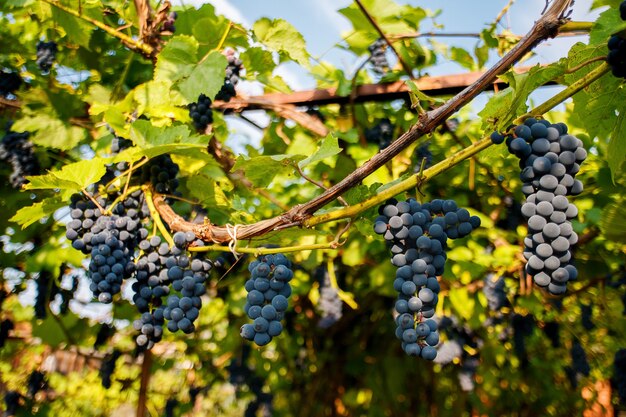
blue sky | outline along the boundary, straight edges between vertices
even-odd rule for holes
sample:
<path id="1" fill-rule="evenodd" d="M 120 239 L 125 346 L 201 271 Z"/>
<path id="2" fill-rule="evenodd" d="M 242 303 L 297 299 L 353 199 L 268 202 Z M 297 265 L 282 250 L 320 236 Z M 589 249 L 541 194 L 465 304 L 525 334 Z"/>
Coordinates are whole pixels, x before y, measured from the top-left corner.
<path id="1" fill-rule="evenodd" d="M 332 0 L 298 1 L 277 0 L 253 2 L 248 0 L 210 0 L 219 12 L 249 28 L 259 17 L 280 18 L 287 20 L 303 34 L 309 51 L 313 56 L 318 57 L 323 54 L 323 58 L 338 67 L 349 70 L 354 68 L 357 60 L 354 56 L 338 48 L 332 48 L 351 27 L 350 22 L 336 11 L 349 5 L 352 0 Z M 493 20 L 508 0 L 486 0 L 478 2 L 463 0 L 433 0 L 411 1 L 395 0 L 399 3 L 415 5 L 433 10 L 438 9 L 442 11 L 436 22 L 445 25 L 443 31 L 454 32 L 478 32 Z M 517 0 L 501 22 L 501 27 L 509 27 L 514 33 L 523 34 L 531 27 L 545 5 L 545 0 Z M 529 62 L 550 62 L 564 55 L 572 44 L 580 38 L 567 38 L 547 41 L 537 50 L 538 56 Z M 289 65 L 278 70 L 294 89 L 314 88 L 314 81 L 294 65 Z M 595 17 L 588 12 L 592 0 L 575 0 L 573 20 L 590 20 Z M 444 64 L 428 70 L 431 74 L 437 75 L 464 72 L 457 64 Z M 470 49 L 475 45 L 476 39 L 446 38 L 438 40 Z M 208 2 L 205 0 L 174 0 L 173 4 L 198 5 Z M 419 30 L 429 30 L 431 27 L 424 27 Z"/>
<path id="2" fill-rule="evenodd" d="M 348 6 L 353 0 L 288 1 L 284 0 L 254 1 L 246 0 L 172 0 L 173 5 L 196 6 L 209 2 L 215 6 L 217 12 L 249 28 L 261 17 L 280 18 L 287 20 L 304 36 L 309 54 L 323 59 L 351 74 L 362 58 L 334 46 L 351 30 L 351 23 L 336 11 Z M 464 0 L 394 0 L 401 4 L 408 4 L 434 10 L 441 9 L 441 13 L 436 19 L 437 23 L 444 26 L 443 32 L 478 32 L 491 23 L 509 0 L 486 0 L 475 2 Z M 545 0 L 517 0 L 501 21 L 500 29 L 508 28 L 515 34 L 524 34 L 529 30 L 545 6 Z M 566 55 L 572 44 L 585 38 L 583 36 L 548 40 L 535 49 L 536 56 L 521 65 L 552 62 Z M 257 144 L 263 133 L 236 117 L 228 116 L 227 120 L 232 134 L 228 142 L 236 153 L 242 152 L 246 144 Z M 296 64 L 289 63 L 278 66 L 274 73 L 281 75 L 294 90 L 315 89 L 315 80 Z M 590 15 L 589 10 L 592 0 L 576 0 L 572 17 L 575 20 L 594 20 L 597 14 Z M 441 62 L 437 66 L 428 68 L 429 75 L 440 75 L 460 73 L 467 71 L 454 62 Z M 438 38 L 438 41 L 472 50 L 476 43 L 476 38 Z M 557 92 L 560 87 L 546 87 L 532 94 L 531 100 L 542 101 Z M 262 94 L 262 86 L 242 81 L 237 88 L 249 95 Z M 486 104 L 490 94 L 482 94 L 469 105 L 474 115 Z M 261 110 L 246 114 L 264 127 L 268 119 Z M 487 65 L 494 63 L 498 58 L 494 53 Z M 429 25 L 418 29 L 425 31 L 432 30 Z"/>

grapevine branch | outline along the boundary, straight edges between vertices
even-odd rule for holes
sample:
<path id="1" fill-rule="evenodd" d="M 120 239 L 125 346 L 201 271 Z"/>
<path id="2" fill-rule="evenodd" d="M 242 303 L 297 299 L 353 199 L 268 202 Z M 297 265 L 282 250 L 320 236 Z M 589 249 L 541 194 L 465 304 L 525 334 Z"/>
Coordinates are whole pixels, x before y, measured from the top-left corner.
<path id="1" fill-rule="evenodd" d="M 426 37 L 459 37 L 480 38 L 482 33 L 472 32 L 431 32 L 414 32 L 391 35 L 389 35 L 389 38 L 395 40 Z M 578 36 L 585 35 L 591 30 L 592 22 L 571 21 L 564 24 L 559 29 L 558 37 Z M 522 39 L 522 35 L 512 34 L 495 34 L 495 38 L 505 38 L 509 37 L 518 39 Z"/>
<path id="2" fill-rule="evenodd" d="M 400 64 L 407 75 L 412 76 L 413 73 L 411 68 L 397 51 L 388 37 L 372 16 L 367 10 L 364 6 L 360 0 L 355 0 L 355 2 L 361 11 L 365 16 L 370 23 L 376 30 L 380 36 L 387 44 L 392 50 L 397 57 Z"/>
<path id="3" fill-rule="evenodd" d="M 261 235 L 280 228 L 286 225 L 301 225 L 307 227 L 348 218 L 352 218 L 365 211 L 380 204 L 394 196 L 411 189 L 444 172 L 492 145 L 491 137 L 485 137 L 424 171 L 388 188 L 374 196 L 359 203 L 323 214 L 309 217 L 298 222 L 289 222 L 287 216 L 289 212 L 284 215 L 239 228 L 238 240 Z M 202 239 L 219 243 L 228 242 L 230 238 L 226 228 L 213 225 L 208 221 L 203 225 L 199 225 L 188 222 L 174 212 L 171 207 L 166 204 L 163 196 L 155 194 L 154 200 L 155 206 L 163 218 L 173 230 L 192 231 Z M 515 123 L 520 123 L 526 118 L 543 114 L 586 87 L 610 70 L 608 64 L 604 63 L 586 75 L 572 84 L 567 88 L 533 109 L 527 114 L 517 119 Z M 298 206 L 291 210 L 298 210 Z"/>
<path id="4" fill-rule="evenodd" d="M 425 113 L 411 129 L 340 182 L 307 203 L 296 206 L 282 215 L 239 228 L 238 239 L 243 239 L 259 236 L 287 225 L 302 225 L 310 227 L 320 223 L 354 216 L 388 198 L 406 190 L 404 187 L 412 188 L 421 182 L 448 169 L 491 145 L 490 139 L 486 138 L 473 144 L 424 172 L 421 177 L 414 176 L 359 204 L 317 216 L 311 217 L 314 212 L 359 183 L 367 176 L 386 163 L 413 142 L 442 123 L 459 108 L 466 104 L 477 95 L 502 72 L 524 55 L 540 41 L 556 34 L 564 13 L 569 8 L 570 0 L 555 0 L 548 11 L 537 21 L 529 33 L 492 68 L 487 71 L 473 84 L 440 107 Z M 201 239 L 218 243 L 228 242 L 232 239 L 226 228 L 214 225 L 207 219 L 202 226 L 188 222 L 174 212 L 163 197 L 155 194 L 154 199 L 155 208 L 173 231 L 192 231 Z M 533 111 L 537 113 L 543 113 L 588 84 L 602 75 L 597 69 L 557 95 L 558 100 L 551 99 L 547 108 L 544 104 Z M 600 66 L 606 71 L 606 63 Z"/>
<path id="5" fill-rule="evenodd" d="M 73 16 L 83 20 L 95 26 L 121 41 L 131 50 L 138 52 L 147 57 L 151 57 L 154 51 L 154 48 L 140 41 L 138 41 L 114 28 L 107 25 L 97 20 L 91 18 L 63 5 L 56 1 L 52 0 L 41 0 L 46 3 L 59 9 Z"/>

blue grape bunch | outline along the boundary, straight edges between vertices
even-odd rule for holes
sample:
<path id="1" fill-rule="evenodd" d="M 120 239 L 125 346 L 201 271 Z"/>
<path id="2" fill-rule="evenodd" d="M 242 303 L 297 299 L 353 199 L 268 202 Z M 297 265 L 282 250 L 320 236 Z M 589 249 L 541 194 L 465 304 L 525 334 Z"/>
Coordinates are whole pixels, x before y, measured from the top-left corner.
<path id="1" fill-rule="evenodd" d="M 372 65 L 372 70 L 377 74 L 381 75 L 385 73 L 389 70 L 390 66 L 388 61 L 386 57 L 386 49 L 388 45 L 384 39 L 380 38 L 375 41 L 375 42 L 368 46 L 368 51 L 370 52 L 370 56 L 369 60 Z"/>
<path id="2" fill-rule="evenodd" d="M 212 100 L 204 94 L 200 94 L 196 102 L 188 104 L 189 115 L 192 120 L 194 126 L 197 131 L 202 132 L 206 131 L 208 126 L 213 123 Z"/>
<path id="3" fill-rule="evenodd" d="M 618 78 L 626 78 L 626 39 L 622 38 L 619 34 L 614 34 L 609 39 L 607 44 L 609 51 L 607 57 L 607 61 L 610 66 L 613 75 Z M 621 20 L 626 21 L 626 1 L 622 1 L 619 7 L 619 11 Z"/>
<path id="4" fill-rule="evenodd" d="M 56 55 L 58 51 L 58 47 L 56 43 L 52 41 L 48 42 L 39 41 L 36 46 L 36 62 L 41 71 L 48 73 L 52 67 L 56 59 Z"/>
<path id="5" fill-rule="evenodd" d="M 176 232 L 173 236 L 173 247 L 158 236 L 153 236 L 140 242 L 138 246 L 143 255 L 137 260 L 136 282 L 131 286 L 134 292 L 133 301 L 143 316 L 134 322 L 134 328 L 142 333 L 135 339 L 140 347 L 145 346 L 149 349 L 161 339 L 166 319 L 169 332 L 181 331 L 187 335 L 195 331 L 195 322 L 202 306 L 201 296 L 206 293 L 205 285 L 213 266 L 212 262 L 199 256 L 191 257 L 186 250 L 191 243 L 197 246 L 203 245 L 192 232 Z"/>
<path id="6" fill-rule="evenodd" d="M 401 342 L 403 350 L 410 356 L 420 356 L 427 360 L 434 360 L 437 355 L 435 347 L 439 341 L 436 321 L 431 319 L 435 313 L 440 287 L 437 277 L 443 274 L 446 260 L 447 238 L 453 239 L 465 237 L 481 225 L 478 216 L 471 216 L 467 209 L 459 208 L 455 201 L 438 199 L 422 204 L 411 198 L 405 201 L 389 200 L 379 208 L 379 215 L 375 220 L 374 231 L 383 236 L 391 250 L 391 262 L 397 269 L 393 287 L 399 294 L 394 308 L 398 314 L 396 318 L 396 336 Z"/>
<path id="7" fill-rule="evenodd" d="M 588 155 L 581 140 L 569 134 L 567 126 L 563 123 L 552 124 L 548 121 L 529 118 L 522 124 L 512 128 L 512 133 L 506 136 L 495 131 L 490 137 L 496 145 L 505 141 L 509 151 L 520 159 L 519 165 L 521 170 L 522 192 L 527 197 L 521 208 L 521 212 L 528 222 L 528 235 L 524 241 L 525 245 L 524 256 L 527 261 L 526 272 L 533 277 L 535 284 L 548 290 L 552 294 L 557 295 L 565 293 L 567 282 L 577 278 L 578 273 L 572 259 L 572 246 L 578 242 L 578 235 L 574 232 L 571 221 L 578 213 L 576 206 L 568 201 L 568 196 L 580 194 L 583 190 L 582 182 L 574 178 Z"/>
<path id="8" fill-rule="evenodd" d="M 247 301 L 244 310 L 253 323 L 244 324 L 239 332 L 244 339 L 252 341 L 259 346 L 267 345 L 272 339 L 280 334 L 283 328 L 281 321 L 288 306 L 288 300 L 293 292 L 289 283 L 293 277 L 293 272 L 291 268 L 291 262 L 282 254 L 260 256 L 247 267 L 251 276 L 244 285 L 247 292 Z"/>

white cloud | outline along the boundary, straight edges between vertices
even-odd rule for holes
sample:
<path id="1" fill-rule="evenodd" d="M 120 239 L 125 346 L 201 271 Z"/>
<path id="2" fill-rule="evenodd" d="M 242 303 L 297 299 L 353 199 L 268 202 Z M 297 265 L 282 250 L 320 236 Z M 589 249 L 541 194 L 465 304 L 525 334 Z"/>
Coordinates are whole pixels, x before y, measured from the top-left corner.
<path id="1" fill-rule="evenodd" d="M 318 0 L 315 4 L 315 10 L 320 12 L 325 16 L 327 20 L 324 24 L 329 23 L 336 28 L 338 33 L 345 31 L 350 30 L 351 26 L 347 19 L 336 11 L 349 5 L 351 1 L 323 0 Z"/>
<path id="2" fill-rule="evenodd" d="M 246 18 L 243 15 L 239 9 L 231 4 L 228 0 L 212 0 L 210 3 L 214 6 L 217 14 L 220 14 L 233 21 L 241 24 L 247 27 L 251 27 L 250 21 Z M 172 0 L 171 3 L 176 6 L 180 6 L 180 5 L 197 7 L 210 2 L 207 0 Z"/>

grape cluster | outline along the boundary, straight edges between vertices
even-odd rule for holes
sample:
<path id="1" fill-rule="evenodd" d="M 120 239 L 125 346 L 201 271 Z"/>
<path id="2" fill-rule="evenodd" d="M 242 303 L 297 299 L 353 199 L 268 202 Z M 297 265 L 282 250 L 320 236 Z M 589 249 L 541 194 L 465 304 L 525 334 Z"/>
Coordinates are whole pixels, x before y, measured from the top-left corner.
<path id="1" fill-rule="evenodd" d="M 273 396 L 262 391 L 264 383 L 263 379 L 254 373 L 247 363 L 250 351 L 249 345 L 243 345 L 241 353 L 237 357 L 232 359 L 227 368 L 229 375 L 229 382 L 237 388 L 247 384 L 251 392 L 257 397 L 248 404 L 244 416 L 256 417 L 259 410 L 261 408 L 264 416 L 272 416 L 272 404 Z"/>
<path id="2" fill-rule="evenodd" d="M 566 282 L 576 279 L 578 273 L 572 262 L 571 248 L 578 240 L 578 235 L 573 231 L 571 220 L 577 216 L 578 211 L 575 205 L 569 202 L 567 196 L 581 194 L 584 185 L 574 178 L 587 155 L 581 140 L 567 133 L 567 127 L 564 123 L 551 124 L 547 121 L 530 118 L 521 125 L 515 127 L 512 134 L 506 137 L 506 143 L 510 152 L 520 158 L 522 191 L 527 198 L 521 209 L 522 213 L 528 220 L 529 235 L 525 239 L 524 257 L 527 259 L 526 272 L 532 276 L 536 285 L 546 288 L 552 294 L 563 294 L 566 290 Z M 497 144 L 505 140 L 505 136 L 495 132 L 491 136 L 493 142 Z"/>
<path id="3" fill-rule="evenodd" d="M 96 335 L 96 340 L 94 341 L 93 348 L 96 349 L 105 345 L 105 344 L 115 333 L 115 327 L 108 324 L 102 324 L 99 329 Z"/>
<path id="4" fill-rule="evenodd" d="M 430 142 L 426 142 L 415 149 L 414 156 L 416 162 L 414 170 L 415 173 L 419 173 L 422 168 L 422 162 L 423 164 L 423 168 L 427 169 L 431 167 L 433 162 L 433 155 L 429 148 Z"/>
<path id="5" fill-rule="evenodd" d="M 607 45 L 609 50 L 607 61 L 611 68 L 613 75 L 618 78 L 626 78 L 626 40 L 622 38 L 618 33 L 610 37 Z M 619 7 L 620 17 L 622 20 L 626 21 L 626 2 L 622 2 Z"/>
<path id="6" fill-rule="evenodd" d="M 12 72 L 8 72 L 0 69 L 0 96 L 7 96 L 14 93 L 18 89 L 22 83 L 22 79 L 18 73 Z"/>
<path id="7" fill-rule="evenodd" d="M 178 187 L 179 183 L 177 176 L 179 172 L 179 168 L 177 164 L 173 162 L 170 155 L 164 154 L 152 159 L 148 164 L 142 166 L 141 179 L 143 183 L 147 182 L 151 183 L 155 191 L 162 194 L 168 194 L 177 195 L 176 191 Z"/>
<path id="8" fill-rule="evenodd" d="M 438 324 L 439 330 L 447 336 L 448 340 L 439 345 L 437 351 L 437 356 L 434 360 L 434 362 L 442 365 L 446 365 L 456 360 L 460 361 L 461 368 L 458 374 L 458 380 L 462 390 L 468 392 L 474 390 L 475 385 L 474 378 L 480 362 L 478 354 L 469 355 L 468 351 L 476 351 L 481 347 L 482 342 L 472 330 L 472 329 L 465 325 L 461 325 L 456 317 L 442 316 Z M 463 349 L 467 345 L 469 349 Z"/>
<path id="9" fill-rule="evenodd" d="M 560 325 L 555 321 L 549 321 L 544 323 L 543 330 L 546 336 L 550 341 L 552 347 L 557 348 L 560 346 Z"/>
<path id="10" fill-rule="evenodd" d="M 496 225 L 500 228 L 506 230 L 510 230 L 515 231 L 519 225 L 523 223 L 525 219 L 523 217 L 521 210 L 521 205 L 514 199 L 510 196 L 506 195 L 502 200 L 505 210 L 505 216 L 503 219 L 499 219 Z"/>
<path id="11" fill-rule="evenodd" d="M 51 273 L 47 270 L 40 271 L 35 280 L 35 284 L 37 289 L 37 294 L 35 298 L 35 304 L 34 309 L 36 318 L 41 319 L 45 319 L 47 315 L 47 307 L 48 303 L 51 298 L 50 296 L 52 287 L 56 285 Z"/>
<path id="12" fill-rule="evenodd" d="M 172 11 L 168 15 L 165 21 L 163 22 L 162 31 L 173 33 L 176 31 L 175 24 L 177 17 L 178 16 L 176 12 Z"/>
<path id="13" fill-rule="evenodd" d="M 110 216 L 102 216 L 97 219 L 90 231 L 92 235 L 91 242 L 91 256 L 89 265 L 90 289 L 101 303 L 110 303 L 114 295 L 120 292 L 123 280 L 130 277 L 136 269 L 133 261 L 134 251 L 138 239 L 147 235 L 148 231 L 141 227 L 141 223 L 129 216 L 122 216 L 112 215 Z"/>
<path id="14" fill-rule="evenodd" d="M 41 168 L 39 162 L 33 151 L 33 143 L 29 140 L 30 132 L 17 132 L 7 131 L 0 143 L 0 160 L 5 162 L 11 165 L 12 171 L 9 178 L 9 183 L 15 188 L 19 188 L 26 183 L 25 176 L 34 175 L 39 175 Z"/>
<path id="15" fill-rule="evenodd" d="M 480 219 L 463 208 L 459 208 L 454 200 L 442 200 L 436 199 L 429 203 L 420 204 L 414 198 L 399 202 L 392 198 L 379 208 L 379 215 L 375 220 L 374 231 L 384 237 L 391 249 L 392 257 L 391 262 L 397 268 L 394 289 L 399 293 L 395 306 L 398 315 L 396 319 L 396 337 L 402 341 L 402 348 L 408 354 L 430 360 L 435 359 L 437 352 L 434 347 L 439 341 L 436 322 L 430 319 L 434 315 L 440 289 L 437 276 L 443 274 L 446 258 L 447 238 L 455 239 L 469 235 L 474 229 L 480 226 Z"/>
<path id="16" fill-rule="evenodd" d="M 204 94 L 200 94 L 198 98 L 197 102 L 189 104 L 188 108 L 189 110 L 189 115 L 193 122 L 194 127 L 200 132 L 204 132 L 209 125 L 213 123 L 213 115 L 211 106 L 212 100 Z"/>
<path id="17" fill-rule="evenodd" d="M 372 64 L 372 69 L 375 73 L 380 74 L 384 74 L 389 68 L 389 64 L 385 54 L 387 44 L 385 40 L 379 37 L 375 42 L 368 46 L 368 50 L 370 53 L 370 61 Z"/>
<path id="18" fill-rule="evenodd" d="M 164 411 L 164 416 L 167 417 L 174 417 L 175 413 L 174 414 L 175 410 L 179 403 L 177 399 L 173 398 L 169 398 L 166 402 L 166 403 Z"/>
<path id="19" fill-rule="evenodd" d="M 66 225 L 66 237 L 71 241 L 74 248 L 90 255 L 88 274 L 91 281 L 90 289 L 101 303 L 111 303 L 113 295 L 119 293 L 124 279 L 130 278 L 135 271 L 134 254 L 138 241 L 147 237 L 148 231 L 142 225 L 141 221 L 145 213 L 140 209 L 143 205 L 143 194 L 140 190 L 128 195 L 125 200 L 114 207 L 110 216 L 102 213 L 101 207 L 106 207 L 106 200 L 101 197 L 93 201 L 89 199 L 84 199 L 80 194 L 76 194 L 71 197 L 70 210 L 71 219 Z"/>
<path id="20" fill-rule="evenodd" d="M 583 327 L 587 330 L 591 330 L 595 328 L 595 324 L 593 322 L 592 317 L 593 309 L 591 304 L 587 305 L 588 304 L 582 304 L 580 305 L 581 313 L 581 323 Z"/>
<path id="21" fill-rule="evenodd" d="M 14 323 L 9 319 L 4 319 L 0 324 L 0 348 L 3 348 L 8 338 L 9 332 L 14 329 Z"/>
<path id="22" fill-rule="evenodd" d="M 535 321 L 533 315 L 523 315 L 515 313 L 511 320 L 511 325 L 513 329 L 513 338 L 514 352 L 521 362 L 521 366 L 524 367 L 528 365 L 528 359 L 525 338 L 531 335 L 535 327 Z"/>
<path id="23" fill-rule="evenodd" d="M 572 367 L 573 372 L 576 376 L 580 375 L 589 376 L 590 372 L 590 367 L 587 358 L 586 353 L 583 347 L 578 340 L 574 340 L 571 347 L 570 352 L 572 363 Z"/>
<path id="24" fill-rule="evenodd" d="M 343 302 L 339 297 L 337 288 L 336 288 L 331 285 L 330 278 L 328 271 L 325 267 L 318 267 L 315 272 L 317 278 L 320 285 L 320 297 L 318 303 L 318 309 L 322 316 L 318 323 L 318 327 L 325 329 L 328 328 L 337 322 L 342 316 L 342 312 Z"/>
<path id="25" fill-rule="evenodd" d="M 47 383 L 44 373 L 40 371 L 34 370 L 29 376 L 27 382 L 27 389 L 28 395 L 32 398 L 40 391 L 46 389 Z"/>
<path id="26" fill-rule="evenodd" d="M 248 266 L 251 277 L 244 285 L 247 292 L 247 301 L 244 310 L 253 323 L 243 324 L 240 333 L 243 338 L 254 342 L 259 346 L 267 345 L 273 338 L 281 333 L 283 328 L 281 321 L 288 306 L 288 300 L 292 291 L 289 282 L 293 277 L 290 261 L 282 254 L 260 256 Z"/>
<path id="27" fill-rule="evenodd" d="M 101 362 L 99 372 L 100 377 L 102 386 L 108 390 L 111 386 L 111 378 L 115 370 L 117 360 L 121 356 L 121 352 L 115 349 L 111 354 L 107 355 Z"/>
<path id="28" fill-rule="evenodd" d="M 225 71 L 225 78 L 224 83 L 215 98 L 216 100 L 220 100 L 228 102 L 230 99 L 236 96 L 236 92 L 235 87 L 238 83 L 240 79 L 240 73 L 243 69 L 243 62 L 235 56 L 235 52 L 233 49 L 229 49 L 225 51 L 225 53 L 228 62 Z"/>
<path id="29" fill-rule="evenodd" d="M 54 42 L 47 42 L 39 41 L 36 47 L 37 51 L 36 53 L 37 57 L 36 62 L 40 70 L 47 73 L 51 68 L 53 64 L 56 59 L 56 55 L 58 51 L 58 45 Z"/>
<path id="30" fill-rule="evenodd" d="M 185 251 L 189 244 L 195 241 L 195 235 L 190 232 L 176 232 L 173 237 L 174 246 L 170 247 L 167 242 L 162 242 L 160 237 L 156 236 L 140 241 L 139 246 L 144 255 L 137 260 L 137 280 L 132 287 L 135 292 L 133 299 L 139 311 L 143 313 L 140 320 L 135 321 L 134 327 L 142 333 L 137 338 L 137 345 L 150 347 L 161 339 L 164 322 L 168 320 L 167 327 L 170 332 L 181 331 L 187 335 L 195 330 L 194 322 L 198 317 L 202 302 L 200 297 L 206 293 L 205 283 L 213 266 L 211 262 L 200 257 L 190 258 Z M 171 290 L 179 292 L 181 296 L 173 294 Z M 163 300 L 164 296 L 168 296 L 165 304 Z M 152 313 L 148 312 L 152 306 Z"/>
<path id="31" fill-rule="evenodd" d="M 16 414 L 19 407 L 22 396 L 18 391 L 9 390 L 4 394 L 5 409 L 4 416 L 13 416 Z"/>
<path id="32" fill-rule="evenodd" d="M 618 394 L 619 402 L 622 406 L 626 405 L 626 349 L 622 348 L 615 353 L 613 366 L 614 368 L 613 376 L 612 380 L 614 384 Z"/>
<path id="33" fill-rule="evenodd" d="M 377 144 L 381 150 L 389 146 L 393 138 L 393 134 L 394 128 L 389 119 L 385 118 L 379 120 L 377 124 L 373 127 L 365 131 L 365 137 L 368 142 Z"/>
<path id="34" fill-rule="evenodd" d="M 502 308 L 509 305 L 507 297 L 507 292 L 506 283 L 503 276 L 496 278 L 494 274 L 489 274 L 484 280 L 483 293 L 487 299 L 489 309 L 493 311 L 498 311 Z"/>

